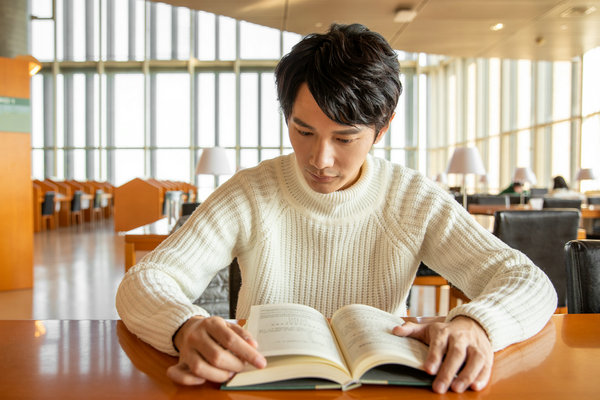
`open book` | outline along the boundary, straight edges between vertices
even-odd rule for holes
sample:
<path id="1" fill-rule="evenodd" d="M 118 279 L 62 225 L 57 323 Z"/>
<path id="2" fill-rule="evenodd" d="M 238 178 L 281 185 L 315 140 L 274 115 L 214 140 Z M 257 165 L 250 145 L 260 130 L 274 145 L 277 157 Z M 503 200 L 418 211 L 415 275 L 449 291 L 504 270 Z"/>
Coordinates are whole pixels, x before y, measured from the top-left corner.
<path id="1" fill-rule="evenodd" d="M 311 307 L 295 304 L 268 304 L 252 306 L 246 327 L 259 345 L 259 351 L 267 358 L 267 366 L 263 369 L 257 369 L 249 365 L 221 388 L 230 390 L 319 389 L 341 388 L 345 390 L 366 384 L 430 386 L 434 377 L 424 372 L 423 366 L 428 350 L 428 346 L 413 338 L 399 337 L 391 333 L 393 328 L 404 323 L 402 319 L 384 311 L 369 306 L 356 304 L 345 306 L 336 311 L 329 322 L 321 313 Z"/>

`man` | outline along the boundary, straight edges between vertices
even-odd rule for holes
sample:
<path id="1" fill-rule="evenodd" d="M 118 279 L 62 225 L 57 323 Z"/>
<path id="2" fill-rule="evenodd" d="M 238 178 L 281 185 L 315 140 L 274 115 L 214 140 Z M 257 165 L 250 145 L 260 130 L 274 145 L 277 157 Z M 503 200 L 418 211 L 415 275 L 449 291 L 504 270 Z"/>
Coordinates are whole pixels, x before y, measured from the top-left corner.
<path id="1" fill-rule="evenodd" d="M 401 316 L 406 314 L 406 299 L 421 260 L 463 290 L 473 300 L 452 310 L 443 322 L 428 324 L 407 323 L 394 329 L 393 334 L 418 338 L 431 346 L 425 369 L 436 376 L 432 389 L 439 393 L 484 388 L 490 377 L 494 351 L 534 335 L 545 325 L 556 306 L 556 294 L 548 278 L 522 254 L 507 247 L 472 219 L 460 205 L 429 180 L 414 171 L 368 155 L 373 143 L 380 142 L 388 129 L 401 91 L 397 55 L 382 37 L 360 25 L 333 25 L 327 34 L 306 36 L 279 64 L 275 72 L 280 103 L 287 122 L 294 153 L 262 162 L 258 167 L 242 170 L 216 190 L 195 212 L 187 223 L 127 273 L 117 295 L 117 310 L 130 330 L 159 350 L 179 356 L 179 363 L 168 370 L 169 377 L 180 384 L 200 384 L 206 380 L 224 382 L 248 362 L 261 369 L 266 363 L 255 342 L 244 330 L 192 304 L 216 273 L 237 257 L 243 278 L 236 311 L 239 318 L 247 318 L 251 304 L 290 302 L 308 304 L 328 316 L 344 304 L 365 303 Z"/>

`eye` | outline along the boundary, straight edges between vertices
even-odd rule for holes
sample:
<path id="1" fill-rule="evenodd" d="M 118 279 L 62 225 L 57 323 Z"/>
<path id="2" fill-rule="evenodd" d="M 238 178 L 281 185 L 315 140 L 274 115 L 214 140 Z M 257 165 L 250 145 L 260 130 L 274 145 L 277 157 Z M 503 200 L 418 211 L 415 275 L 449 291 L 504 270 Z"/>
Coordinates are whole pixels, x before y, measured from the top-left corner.
<path id="1" fill-rule="evenodd" d="M 297 129 L 298 133 L 302 136 L 308 136 L 312 134 L 312 132 L 306 131 L 301 130 Z"/>
<path id="2" fill-rule="evenodd" d="M 337 141 L 343 144 L 349 144 L 353 142 L 353 139 L 348 139 L 338 138 Z"/>

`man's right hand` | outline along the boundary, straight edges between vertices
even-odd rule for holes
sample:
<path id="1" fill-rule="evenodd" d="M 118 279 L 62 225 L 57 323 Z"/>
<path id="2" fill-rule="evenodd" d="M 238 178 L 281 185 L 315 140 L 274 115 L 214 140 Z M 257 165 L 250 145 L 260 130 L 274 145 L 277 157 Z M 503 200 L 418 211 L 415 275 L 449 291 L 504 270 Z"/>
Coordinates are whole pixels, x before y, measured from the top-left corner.
<path id="1" fill-rule="evenodd" d="M 167 375 L 175 382 L 184 385 L 193 385 L 202 384 L 207 380 L 215 382 L 224 382 L 228 380 L 236 373 L 241 371 L 247 362 L 258 368 L 265 368 L 266 360 L 257 350 L 257 343 L 248 332 L 235 323 L 230 323 L 219 317 L 206 317 L 194 316 L 184 323 L 174 337 L 174 343 L 180 354 L 178 363 L 168 368 Z"/>

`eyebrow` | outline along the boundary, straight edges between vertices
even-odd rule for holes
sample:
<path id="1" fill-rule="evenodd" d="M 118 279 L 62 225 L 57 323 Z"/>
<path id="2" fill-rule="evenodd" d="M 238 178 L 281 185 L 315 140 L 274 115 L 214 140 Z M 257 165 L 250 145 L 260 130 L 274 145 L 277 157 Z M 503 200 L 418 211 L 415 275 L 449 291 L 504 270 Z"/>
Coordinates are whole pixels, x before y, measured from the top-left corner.
<path id="1" fill-rule="evenodd" d="M 359 133 L 360 130 L 361 129 L 355 126 L 348 126 L 350 127 L 334 131 L 335 134 L 350 135 Z M 315 130 L 315 128 L 297 117 L 292 117 L 292 121 L 296 124 L 303 127 L 308 129 Z"/>

